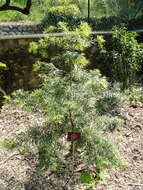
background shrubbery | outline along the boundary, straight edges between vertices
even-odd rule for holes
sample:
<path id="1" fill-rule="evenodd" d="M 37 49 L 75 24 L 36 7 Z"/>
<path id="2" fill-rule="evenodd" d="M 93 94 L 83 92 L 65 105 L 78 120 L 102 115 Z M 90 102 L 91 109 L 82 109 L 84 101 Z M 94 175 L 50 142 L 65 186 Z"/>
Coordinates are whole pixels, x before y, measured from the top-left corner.
<path id="1" fill-rule="evenodd" d="M 9 20 L 18 21 L 22 20 L 33 21 L 43 22 L 47 26 L 51 25 L 56 24 L 60 21 L 64 21 L 72 25 L 78 25 L 79 22 L 83 21 L 87 21 L 88 9 L 88 1 L 86 0 L 48 0 L 32 0 L 32 6 L 30 15 L 26 16 L 17 12 L 12 11 L 0 12 L 0 20 Z M 134 1 L 130 2 L 129 0 L 114 0 L 116 1 L 108 0 L 90 0 L 90 16 L 89 23 L 93 30 L 111 30 L 114 25 L 120 26 L 124 23 L 128 29 L 142 29 L 143 25 L 142 23 L 143 11 L 143 7 L 142 0 Z M 13 5 L 17 4 L 23 7 L 26 1 L 22 0 L 13 0 Z M 0 2 L 0 6 L 5 1 L 3 0 Z"/>
<path id="2" fill-rule="evenodd" d="M 97 57 L 97 59 L 95 55 L 95 61 L 99 61 L 104 71 L 104 67 L 109 71 L 110 79 L 113 82 L 119 82 L 121 90 L 125 91 L 123 90 L 130 88 L 134 85 L 134 83 L 138 81 L 138 72 L 142 72 L 143 60 L 143 44 L 138 42 L 136 38 L 138 34 L 134 32 L 129 32 L 126 28 L 120 27 L 122 28 L 114 27 L 114 30 L 111 36 L 111 38 L 110 45 L 107 47 L 103 36 L 97 36 L 96 43 L 97 43 L 97 47 L 95 50 L 95 54 Z"/>
<path id="3" fill-rule="evenodd" d="M 57 6 L 49 8 L 46 13 L 44 18 L 43 18 L 42 23 L 46 29 L 48 25 L 49 26 L 57 26 L 59 22 L 66 22 L 71 29 L 74 28 L 79 25 L 80 21 L 79 17 L 80 13 L 80 12 L 79 8 L 75 5 L 74 4 L 70 4 L 70 5 L 61 6 Z"/>

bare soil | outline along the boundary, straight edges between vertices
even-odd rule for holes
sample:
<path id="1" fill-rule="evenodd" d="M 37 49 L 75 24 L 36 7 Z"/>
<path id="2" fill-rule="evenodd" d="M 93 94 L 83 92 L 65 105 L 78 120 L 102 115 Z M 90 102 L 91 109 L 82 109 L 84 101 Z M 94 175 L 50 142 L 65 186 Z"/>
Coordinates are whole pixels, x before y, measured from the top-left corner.
<path id="1" fill-rule="evenodd" d="M 124 159 L 124 161 L 128 163 L 126 167 L 121 169 L 115 170 L 107 170 L 107 176 L 106 180 L 99 182 L 93 189 L 100 190 L 143 190 L 143 105 L 139 104 L 126 107 L 120 109 L 120 113 L 121 117 L 125 119 L 125 125 L 119 129 L 115 130 L 111 135 L 112 140 L 118 141 L 121 154 Z M 38 175 L 35 170 L 35 163 L 33 159 L 31 160 L 20 154 L 18 150 L 13 151 L 9 151 L 0 144 L 0 190 L 66 190 L 85 190 L 88 186 L 88 185 L 80 183 L 79 178 L 80 173 L 76 173 L 70 178 L 71 175 L 68 173 L 59 173 L 55 174 L 46 172 L 44 176 Z M 45 121 L 45 120 L 40 114 L 28 112 L 22 110 L 5 104 L 2 108 L 0 115 L 0 143 L 6 138 L 7 139 L 17 135 L 26 131 L 31 124 L 37 123 L 39 124 Z M 80 168 L 83 166 L 77 166 Z"/>

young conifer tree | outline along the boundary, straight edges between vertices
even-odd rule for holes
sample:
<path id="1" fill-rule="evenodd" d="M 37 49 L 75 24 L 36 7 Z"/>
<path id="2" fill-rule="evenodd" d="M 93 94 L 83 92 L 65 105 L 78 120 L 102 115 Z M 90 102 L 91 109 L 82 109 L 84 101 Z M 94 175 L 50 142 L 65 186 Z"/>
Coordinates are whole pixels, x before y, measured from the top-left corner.
<path id="1" fill-rule="evenodd" d="M 31 93 L 19 94 L 19 96 L 24 97 L 23 105 L 33 111 L 37 111 L 43 114 L 47 117 L 47 121 L 41 126 L 36 126 L 31 129 L 28 134 L 30 140 L 38 147 L 39 161 L 40 167 L 49 168 L 56 170 L 58 169 L 67 162 L 67 158 L 71 156 L 73 143 L 69 143 L 68 148 L 66 140 L 62 141 L 62 137 L 66 137 L 68 132 L 78 132 L 82 135 L 80 141 L 75 143 L 75 152 L 78 162 L 84 163 L 87 167 L 92 166 L 95 173 L 99 173 L 106 167 L 118 164 L 118 155 L 106 135 L 105 130 L 102 129 L 103 124 L 96 108 L 96 102 L 100 99 L 103 92 L 107 90 L 108 84 L 106 78 L 102 77 L 99 70 L 86 71 L 86 67 L 88 62 L 84 54 L 85 49 L 89 47 L 91 42 L 89 39 L 89 35 L 91 30 L 87 23 L 82 23 L 73 31 L 69 31 L 69 30 L 65 23 L 59 23 L 59 26 L 63 32 L 63 35 L 58 37 L 53 35 L 52 36 L 48 34 L 44 39 L 31 43 L 30 48 L 30 52 L 36 53 L 40 54 L 45 61 L 38 61 L 34 66 L 34 70 L 39 73 L 40 81 L 40 88 L 33 91 Z M 104 126 L 109 122 L 105 122 Z"/>

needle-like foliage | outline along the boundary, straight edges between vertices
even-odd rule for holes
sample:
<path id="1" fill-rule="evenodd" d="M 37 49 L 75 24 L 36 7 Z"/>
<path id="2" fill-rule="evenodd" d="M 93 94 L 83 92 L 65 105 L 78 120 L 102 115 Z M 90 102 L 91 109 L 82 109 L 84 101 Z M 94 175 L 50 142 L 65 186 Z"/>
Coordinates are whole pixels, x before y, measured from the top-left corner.
<path id="1" fill-rule="evenodd" d="M 119 160 L 118 155 L 114 148 L 115 148 L 106 136 L 106 127 L 108 128 L 111 124 L 123 123 L 121 120 L 117 122 L 117 117 L 113 122 L 113 118 L 106 117 L 106 123 L 104 118 L 103 122 L 98 112 L 96 103 L 100 99 L 103 92 L 108 90 L 108 83 L 106 78 L 102 77 L 99 70 L 86 71 L 85 67 L 88 63 L 88 62 L 83 53 L 86 48 L 90 46 L 89 34 L 91 31 L 89 27 L 86 23 L 81 23 L 76 30 L 70 32 L 65 23 L 60 23 L 59 26 L 64 33 L 62 37 L 48 36 L 38 42 L 33 42 L 30 47 L 30 51 L 40 54 L 49 61 L 47 62 L 38 61 L 34 66 L 34 70 L 39 73 L 39 76 L 41 80 L 41 88 L 35 90 L 31 93 L 19 94 L 23 100 L 22 105 L 33 111 L 37 111 L 43 114 L 47 117 L 47 121 L 41 126 L 36 126 L 31 129 L 28 134 L 29 139 L 36 145 L 38 149 L 39 161 L 40 167 L 49 168 L 56 170 L 60 168 L 62 164 L 66 164 L 66 158 L 71 155 L 72 142 L 67 149 L 66 139 L 62 142 L 62 138 L 66 137 L 68 132 L 81 132 L 81 140 L 75 144 L 75 155 L 77 155 L 78 161 L 84 163 L 87 167 L 92 165 L 93 169 L 96 174 L 101 171 L 106 167 L 109 167 L 113 165 L 117 165 Z M 52 46 L 57 50 L 52 55 L 49 53 Z"/>

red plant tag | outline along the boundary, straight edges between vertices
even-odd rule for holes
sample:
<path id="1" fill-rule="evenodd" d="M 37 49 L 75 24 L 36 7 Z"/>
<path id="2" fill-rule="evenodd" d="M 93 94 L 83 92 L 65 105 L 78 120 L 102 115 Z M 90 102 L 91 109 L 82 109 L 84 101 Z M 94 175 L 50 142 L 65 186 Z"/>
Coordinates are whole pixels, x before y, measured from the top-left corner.
<path id="1" fill-rule="evenodd" d="M 81 135 L 81 133 L 79 132 L 68 132 L 67 142 L 68 141 L 80 141 Z"/>

